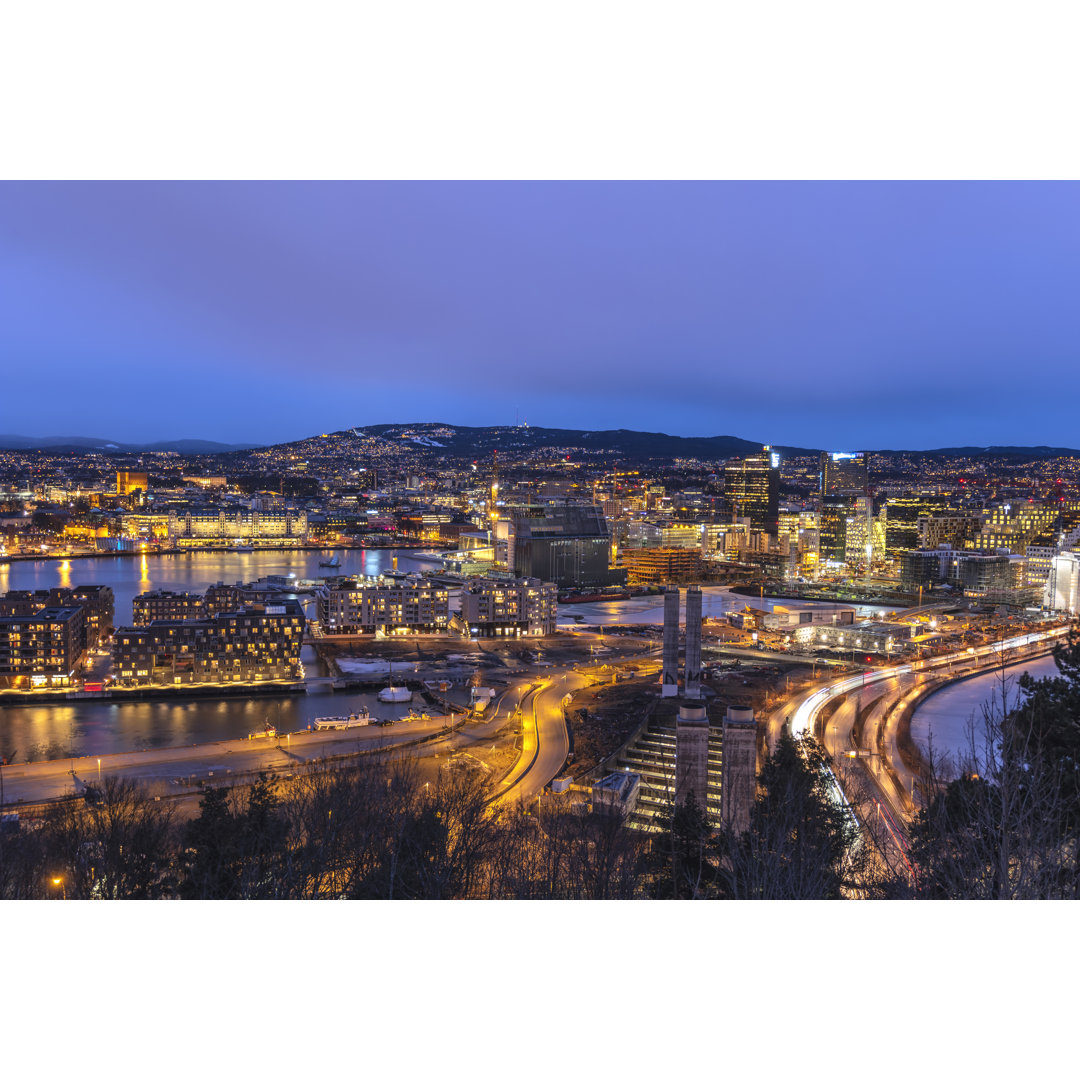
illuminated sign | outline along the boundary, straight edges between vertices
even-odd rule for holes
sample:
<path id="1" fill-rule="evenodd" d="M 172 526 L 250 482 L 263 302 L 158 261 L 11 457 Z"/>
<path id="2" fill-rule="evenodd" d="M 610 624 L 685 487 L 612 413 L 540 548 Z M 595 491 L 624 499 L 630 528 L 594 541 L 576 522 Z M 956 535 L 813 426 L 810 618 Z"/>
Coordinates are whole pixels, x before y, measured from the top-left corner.
<path id="1" fill-rule="evenodd" d="M 834 452 L 830 455 L 833 461 L 849 460 L 862 457 L 862 453 L 840 452 Z"/>
<path id="2" fill-rule="evenodd" d="M 778 468 L 780 463 L 780 455 L 776 452 L 772 452 L 770 455 L 770 463 L 772 468 Z"/>

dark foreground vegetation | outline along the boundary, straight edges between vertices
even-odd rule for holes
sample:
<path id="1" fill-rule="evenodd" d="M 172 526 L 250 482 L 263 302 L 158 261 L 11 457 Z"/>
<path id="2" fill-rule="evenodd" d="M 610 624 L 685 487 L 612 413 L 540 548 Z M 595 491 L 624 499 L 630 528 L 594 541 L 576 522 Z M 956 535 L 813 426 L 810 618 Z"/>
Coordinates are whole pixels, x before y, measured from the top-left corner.
<path id="1" fill-rule="evenodd" d="M 207 789 L 193 819 L 177 820 L 169 804 L 124 781 L 107 780 L 86 800 L 56 805 L 39 825 L 0 833 L 0 898 L 21 899 L 634 899 L 1075 898 L 1080 890 L 1077 849 L 1080 742 L 1080 637 L 1058 651 L 1059 678 L 1023 682 L 1019 706 L 998 718 L 988 711 L 964 761 L 932 768 L 925 785 L 931 796 L 899 846 L 880 827 L 872 790 L 860 799 L 857 784 L 847 783 L 851 806 L 840 802 L 821 746 L 784 737 L 762 767 L 749 827 L 742 835 L 711 827 L 693 800 L 670 811 L 658 831 L 647 834 L 627 828 L 619 816 L 551 800 L 541 809 L 490 810 L 491 789 L 478 773 L 450 772 L 438 783 L 423 782 L 408 759 L 311 768 L 283 784 L 265 775 L 247 789 Z"/>

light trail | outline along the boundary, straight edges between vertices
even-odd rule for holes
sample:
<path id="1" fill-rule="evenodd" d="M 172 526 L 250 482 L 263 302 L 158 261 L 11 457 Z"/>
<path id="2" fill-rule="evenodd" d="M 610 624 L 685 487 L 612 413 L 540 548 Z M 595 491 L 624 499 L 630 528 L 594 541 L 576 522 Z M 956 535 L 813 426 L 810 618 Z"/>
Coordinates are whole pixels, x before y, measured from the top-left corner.
<path id="1" fill-rule="evenodd" d="M 830 700 L 859 688 L 913 673 L 919 673 L 951 664 L 957 661 L 1004 652 L 1041 641 L 1063 636 L 1069 632 L 1069 627 L 1061 627 L 1053 630 L 1028 634 L 989 645 L 924 661 L 917 661 L 882 670 L 847 677 L 820 689 L 806 699 L 791 717 L 790 726 L 792 734 L 798 738 L 811 732 L 818 712 Z"/>

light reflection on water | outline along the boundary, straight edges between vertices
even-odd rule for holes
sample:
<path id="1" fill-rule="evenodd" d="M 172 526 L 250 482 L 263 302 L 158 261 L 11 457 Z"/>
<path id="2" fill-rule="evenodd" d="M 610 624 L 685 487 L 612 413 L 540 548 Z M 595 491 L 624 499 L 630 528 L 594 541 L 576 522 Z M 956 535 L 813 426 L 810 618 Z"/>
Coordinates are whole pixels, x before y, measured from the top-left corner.
<path id="1" fill-rule="evenodd" d="M 376 696 L 340 693 L 189 701 L 161 700 L 123 703 L 95 702 L 33 706 L 0 707 L 0 751 L 17 753 L 16 761 L 91 755 L 161 746 L 201 743 L 244 736 L 263 727 L 267 720 L 282 732 L 300 730 L 318 716 L 349 714 L 364 705 L 378 718 L 407 715 L 409 706 L 378 703 Z M 115 625 L 130 624 L 133 596 L 153 588 L 200 592 L 219 581 L 230 583 L 292 573 L 300 580 L 330 573 L 374 576 L 392 567 L 395 554 L 401 571 L 434 568 L 435 564 L 392 549 L 337 551 L 343 566 L 332 572 L 318 565 L 328 552 L 201 552 L 184 555 L 109 557 L 71 560 L 66 570 L 58 560 L 22 561 L 0 564 L 0 589 L 46 589 L 62 585 L 102 584 L 112 587 L 116 600 Z M 310 672 L 317 673 L 314 650 L 307 645 L 301 655 Z"/>

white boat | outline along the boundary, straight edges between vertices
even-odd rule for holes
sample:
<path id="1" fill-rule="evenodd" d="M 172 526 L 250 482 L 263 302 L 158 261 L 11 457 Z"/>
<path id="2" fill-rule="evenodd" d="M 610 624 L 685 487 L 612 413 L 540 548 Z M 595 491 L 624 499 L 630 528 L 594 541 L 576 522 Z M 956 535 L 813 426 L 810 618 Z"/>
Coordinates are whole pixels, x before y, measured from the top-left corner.
<path id="1" fill-rule="evenodd" d="M 368 709 L 363 709 L 359 712 L 347 716 L 325 717 L 317 718 L 313 721 L 312 729 L 317 731 L 322 730 L 343 730 L 371 725 L 372 721 Z"/>
<path id="2" fill-rule="evenodd" d="M 382 702 L 403 703 L 412 701 L 412 691 L 404 687 L 399 687 L 389 686 L 379 691 L 378 696 L 378 700 Z"/>

